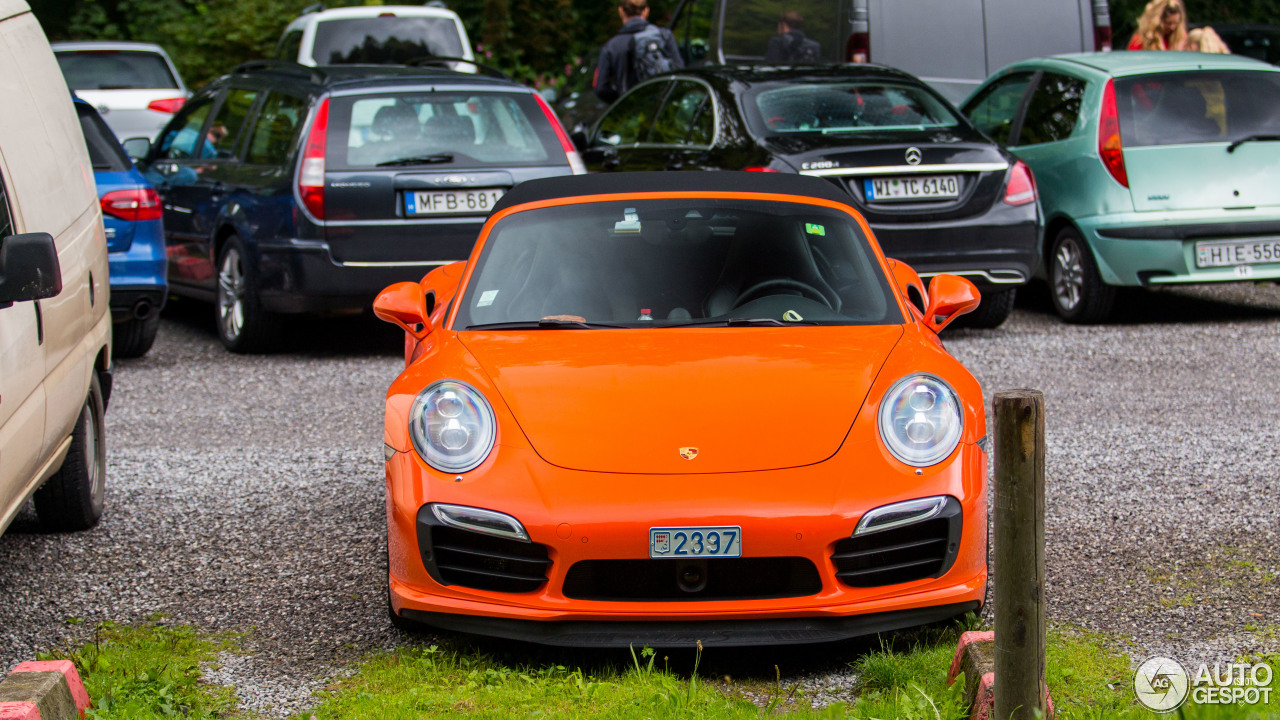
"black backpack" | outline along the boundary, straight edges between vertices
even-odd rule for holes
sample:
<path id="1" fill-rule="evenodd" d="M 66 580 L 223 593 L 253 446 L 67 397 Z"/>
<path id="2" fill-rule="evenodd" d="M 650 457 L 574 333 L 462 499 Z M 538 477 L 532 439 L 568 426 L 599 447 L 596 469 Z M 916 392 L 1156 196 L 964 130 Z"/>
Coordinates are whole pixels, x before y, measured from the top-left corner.
<path id="1" fill-rule="evenodd" d="M 649 25 L 643 30 L 633 35 L 631 42 L 631 57 L 633 74 L 637 83 L 656 75 L 667 72 L 672 70 L 674 66 L 671 58 L 667 55 L 665 39 L 660 28 L 654 25 Z"/>
<path id="2" fill-rule="evenodd" d="M 817 41 L 806 38 L 798 38 L 792 45 L 790 55 L 790 62 L 797 64 L 818 64 L 821 60 L 820 56 L 821 52 L 820 45 Z"/>

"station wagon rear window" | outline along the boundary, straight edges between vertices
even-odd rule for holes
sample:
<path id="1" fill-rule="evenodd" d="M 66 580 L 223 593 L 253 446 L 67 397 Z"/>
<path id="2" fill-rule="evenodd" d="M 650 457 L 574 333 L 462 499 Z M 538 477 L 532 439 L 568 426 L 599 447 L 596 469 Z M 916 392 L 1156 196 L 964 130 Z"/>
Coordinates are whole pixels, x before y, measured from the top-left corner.
<path id="1" fill-rule="evenodd" d="M 531 95 L 523 93 L 480 92 L 476 93 L 430 92 L 417 94 L 371 95 L 336 97 L 331 101 L 330 124 L 326 163 L 335 169 L 430 166 L 443 169 L 453 167 L 547 165 L 559 146 L 553 130 Z M 554 164 L 563 164 L 563 152 Z"/>
<path id="2" fill-rule="evenodd" d="M 461 57 L 463 49 L 456 23 L 449 17 L 399 17 L 388 13 L 380 17 L 325 20 L 316 24 L 312 56 L 318 64 L 405 64 L 414 59 L 433 56 Z"/>
<path id="3" fill-rule="evenodd" d="M 944 102 L 924 88 L 905 84 L 881 82 L 850 82 L 810 83 L 796 82 L 769 88 L 756 94 L 753 102 L 748 102 L 750 120 L 763 134 L 863 132 L 897 128 L 908 129 L 955 127 L 960 121 Z"/>
<path id="4" fill-rule="evenodd" d="M 1116 79 L 1114 85 L 1123 143 L 1126 147 L 1170 145 L 1235 141 L 1257 135 L 1280 135 L 1280 72 L 1239 70 L 1235 71 L 1203 71 L 1136 76 Z"/>
<path id="5" fill-rule="evenodd" d="M 127 89 L 167 89 L 178 88 L 178 84 L 164 58 L 156 53 L 146 52 L 106 50 L 95 51 L 63 51 L 55 53 L 57 60 L 68 85 L 74 90 Z"/>

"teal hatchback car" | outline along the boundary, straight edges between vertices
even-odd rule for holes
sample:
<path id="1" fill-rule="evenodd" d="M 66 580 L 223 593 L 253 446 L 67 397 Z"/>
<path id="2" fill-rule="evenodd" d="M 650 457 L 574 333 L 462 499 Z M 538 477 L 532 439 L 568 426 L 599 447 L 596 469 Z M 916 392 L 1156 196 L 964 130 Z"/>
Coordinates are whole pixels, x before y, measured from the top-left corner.
<path id="1" fill-rule="evenodd" d="M 989 77 L 962 106 L 963 112 L 984 132 L 1032 168 L 1043 209 L 1045 229 L 1042 271 L 1048 280 L 1055 309 L 1067 322 L 1090 323 L 1104 320 L 1112 308 L 1116 287 L 1280 279 L 1280 68 L 1247 58 L 1186 52 L 1115 52 L 1066 55 L 1017 62 Z"/>

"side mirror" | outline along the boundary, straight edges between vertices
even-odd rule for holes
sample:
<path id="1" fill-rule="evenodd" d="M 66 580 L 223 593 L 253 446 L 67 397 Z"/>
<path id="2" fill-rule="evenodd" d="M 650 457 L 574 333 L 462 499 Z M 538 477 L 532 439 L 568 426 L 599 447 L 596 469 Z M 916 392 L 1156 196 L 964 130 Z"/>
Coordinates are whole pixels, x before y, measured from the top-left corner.
<path id="1" fill-rule="evenodd" d="M 924 323 L 936 332 L 939 332 L 958 317 L 977 308 L 980 302 L 980 294 L 972 282 L 962 277 L 948 274 L 940 274 L 933 278 L 929 286 L 929 301 L 925 314 Z"/>
<path id="2" fill-rule="evenodd" d="M 588 147 L 588 139 L 586 131 L 577 127 L 570 135 L 570 140 L 578 151 L 581 152 L 585 151 Z"/>
<path id="3" fill-rule="evenodd" d="M 426 297 L 421 284 L 414 282 L 400 282 L 392 285 L 383 290 L 374 301 L 373 307 L 375 315 L 383 320 L 399 326 L 420 341 L 432 331 Z"/>
<path id="4" fill-rule="evenodd" d="M 59 294 L 63 288 L 57 252 L 53 237 L 47 233 L 28 233 L 8 236 L 0 240 L 0 308 L 9 307 L 12 303 L 50 298 Z"/>
<path id="5" fill-rule="evenodd" d="M 151 142 L 148 138 L 142 137 L 135 137 L 124 140 L 122 146 L 128 156 L 135 161 L 145 158 L 151 150 Z"/>
<path id="6" fill-rule="evenodd" d="M 919 317 L 923 319 L 925 310 L 928 304 L 928 296 L 923 281 L 915 270 L 905 262 L 892 258 L 886 258 L 898 291 L 910 307 L 919 313 Z"/>

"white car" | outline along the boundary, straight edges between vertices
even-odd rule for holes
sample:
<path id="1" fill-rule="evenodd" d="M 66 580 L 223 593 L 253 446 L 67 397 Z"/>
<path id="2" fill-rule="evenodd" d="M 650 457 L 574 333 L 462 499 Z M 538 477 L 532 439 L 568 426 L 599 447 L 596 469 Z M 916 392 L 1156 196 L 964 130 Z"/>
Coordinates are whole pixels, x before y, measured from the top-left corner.
<path id="1" fill-rule="evenodd" d="M 331 9 L 306 12 L 287 26 L 278 44 L 274 57 L 310 66 L 349 64 L 408 64 L 414 60 L 432 57 L 474 59 L 466 31 L 457 14 L 443 7 L 382 5 Z M 475 72 L 474 65 L 456 62 L 454 70 Z"/>
<path id="2" fill-rule="evenodd" d="M 80 98 L 92 104 L 120 140 L 138 137 L 153 139 L 185 101 L 190 94 L 167 53 L 158 45 L 146 43 L 96 42 L 61 42 L 52 44 L 56 58 L 69 87 Z"/>

